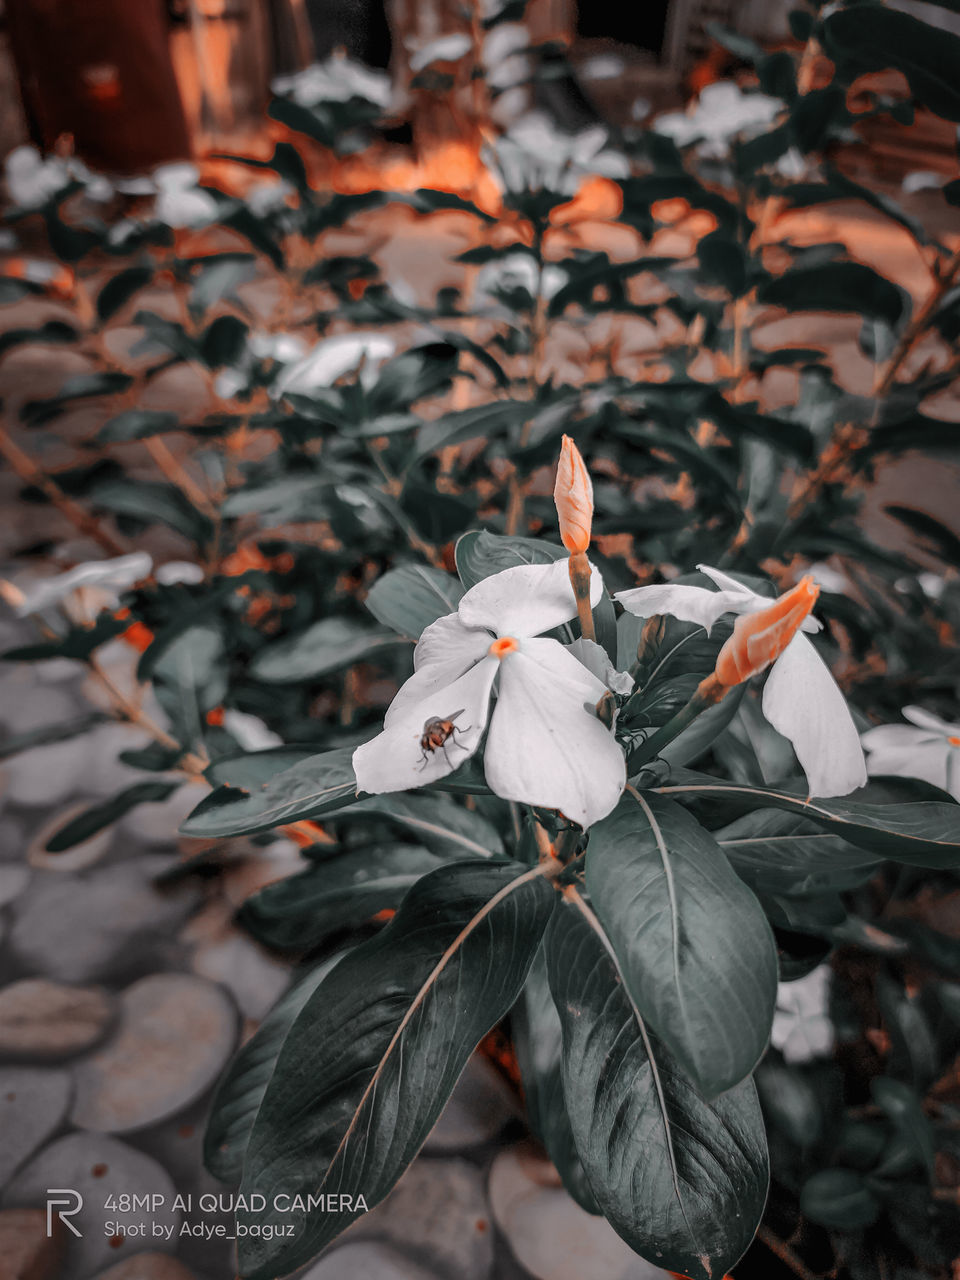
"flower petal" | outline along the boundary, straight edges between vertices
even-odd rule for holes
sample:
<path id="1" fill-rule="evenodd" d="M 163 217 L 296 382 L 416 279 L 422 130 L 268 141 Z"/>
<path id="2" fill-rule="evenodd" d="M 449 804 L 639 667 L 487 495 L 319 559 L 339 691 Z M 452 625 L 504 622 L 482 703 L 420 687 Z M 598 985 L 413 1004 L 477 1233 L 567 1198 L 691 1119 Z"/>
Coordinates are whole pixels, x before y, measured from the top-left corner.
<path id="1" fill-rule="evenodd" d="M 791 741 L 808 781 L 811 796 L 827 797 L 845 795 L 866 783 L 866 768 L 858 733 L 843 695 L 826 665 L 808 639 L 798 633 L 772 666 L 764 686 L 762 701 L 763 714 L 770 724 Z"/>
<path id="2" fill-rule="evenodd" d="M 861 744 L 868 751 L 895 751 L 905 757 L 919 747 L 933 742 L 945 748 L 944 735 L 905 724 L 886 724 L 872 727 L 861 734 Z"/>
<path id="3" fill-rule="evenodd" d="M 625 758 L 612 733 L 597 719 L 590 704 L 601 697 L 606 687 L 554 640 L 529 641 L 502 661 L 498 701 L 492 714 L 485 754 L 485 772 L 489 786 L 501 797 L 561 811 L 568 818 L 586 828 L 609 814 L 618 802 L 626 781 Z"/>
<path id="4" fill-rule="evenodd" d="M 948 765 L 951 749 L 941 737 L 934 740 L 928 739 L 923 744 L 915 744 L 905 751 L 902 747 L 884 747 L 870 751 L 867 761 L 868 774 L 873 777 L 887 775 L 920 779 L 945 790 L 950 790 L 950 779 Z"/>
<path id="5" fill-rule="evenodd" d="M 577 617 L 577 604 L 569 578 L 568 558 L 564 558 L 547 565 L 522 565 L 509 568 L 484 579 L 468 590 L 459 603 L 459 618 L 466 627 L 486 627 L 502 636 L 537 636 Z M 603 584 L 599 571 L 591 565 L 591 604 L 594 608 L 602 596 Z"/>
<path id="6" fill-rule="evenodd" d="M 488 631 L 470 629 L 462 625 L 457 613 L 441 617 L 424 629 L 414 652 L 414 674 L 401 686 L 385 716 L 384 724 L 387 728 L 412 705 L 420 703 L 438 690 L 450 685 L 486 654 L 492 639 Z"/>
<path id="7" fill-rule="evenodd" d="M 619 671 L 610 660 L 605 650 L 599 645 L 589 639 L 580 638 L 564 647 L 611 691 L 625 696 L 634 690 L 635 679 L 627 673 Z"/>
<path id="8" fill-rule="evenodd" d="M 767 607 L 772 603 L 772 598 L 756 592 L 722 571 L 704 564 L 698 564 L 697 569 L 711 579 L 723 591 L 740 593 L 743 598 L 739 606 L 732 609 L 733 612 L 742 613 L 754 612 Z M 822 623 L 813 616 L 808 616 L 801 625 L 801 630 L 810 633 L 818 633 L 822 628 Z"/>
<path id="9" fill-rule="evenodd" d="M 946 737 L 956 736 L 960 735 L 960 726 L 947 722 L 936 715 L 922 708 L 914 706 L 902 707 L 902 714 L 906 720 L 919 727 Z"/>
<path id="10" fill-rule="evenodd" d="M 704 627 L 708 633 L 720 617 L 727 612 L 744 612 L 743 603 L 751 598 L 741 592 L 715 591 L 698 586 L 679 584 L 663 584 L 632 589 L 616 593 L 615 597 L 631 613 L 646 618 L 659 614 L 667 614 L 682 621 L 692 622 Z"/>
<path id="11" fill-rule="evenodd" d="M 394 715 L 389 725 L 376 737 L 356 749 L 352 758 L 359 791 L 373 794 L 401 791 L 425 785 L 448 775 L 476 751 L 486 725 L 490 692 L 500 663 L 492 657 L 475 664 L 464 674 L 447 685 L 433 688 L 420 701 L 407 703 L 402 714 Z M 420 740 L 430 719 L 450 720 L 455 716 L 454 727 L 445 743 L 432 749 L 422 748 Z"/>

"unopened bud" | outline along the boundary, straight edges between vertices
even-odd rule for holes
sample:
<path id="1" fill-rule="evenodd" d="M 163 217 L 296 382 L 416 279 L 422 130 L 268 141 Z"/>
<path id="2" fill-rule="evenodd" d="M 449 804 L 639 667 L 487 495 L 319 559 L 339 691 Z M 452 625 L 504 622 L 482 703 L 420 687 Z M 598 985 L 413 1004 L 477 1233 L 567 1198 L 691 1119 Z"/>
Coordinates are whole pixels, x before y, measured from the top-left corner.
<path id="1" fill-rule="evenodd" d="M 593 491 L 590 476 L 581 454 L 571 437 L 563 435 L 554 496 L 558 514 L 561 539 L 565 547 L 571 554 L 587 551 L 590 542 L 593 511 Z"/>
<path id="2" fill-rule="evenodd" d="M 765 670 L 785 649 L 811 611 L 819 595 L 819 588 L 810 576 L 806 576 L 793 588 L 764 609 L 737 618 L 733 633 L 721 649 L 716 662 L 715 676 L 723 686 L 734 686 Z"/>

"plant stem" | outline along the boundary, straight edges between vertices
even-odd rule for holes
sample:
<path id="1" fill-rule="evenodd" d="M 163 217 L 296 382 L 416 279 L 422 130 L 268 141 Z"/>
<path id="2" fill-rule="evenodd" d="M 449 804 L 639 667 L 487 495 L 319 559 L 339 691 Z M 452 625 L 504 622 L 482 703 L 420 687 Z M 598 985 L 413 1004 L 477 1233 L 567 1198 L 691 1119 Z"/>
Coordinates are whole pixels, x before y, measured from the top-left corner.
<path id="1" fill-rule="evenodd" d="M 671 742 L 697 718 L 702 712 L 719 703 L 729 690 L 729 686 L 722 684 L 712 672 L 701 682 L 690 701 L 669 720 L 635 748 L 627 759 L 627 775 L 635 773 L 641 766 L 657 756 L 662 749 Z"/>
<path id="2" fill-rule="evenodd" d="M 790 1246 L 769 1229 L 761 1225 L 757 1232 L 757 1238 L 781 1261 L 803 1280 L 821 1280 L 815 1273 L 811 1271 Z"/>
<path id="3" fill-rule="evenodd" d="M 87 661 L 91 671 L 113 702 L 121 718 L 143 729 L 160 744 L 172 750 L 182 751 L 181 744 L 152 720 L 142 709 L 117 687 L 103 669 L 96 657 L 90 656 Z M 202 777 L 208 761 L 191 752 L 184 752 L 178 762 L 178 767 L 194 779 Z"/>
<path id="4" fill-rule="evenodd" d="M 49 500 L 80 532 L 96 541 L 112 557 L 126 554 L 129 548 L 102 526 L 100 522 L 65 493 L 9 435 L 6 430 L 0 427 L 0 452 L 21 479 L 41 490 Z"/>
<path id="5" fill-rule="evenodd" d="M 896 376 L 903 362 L 923 335 L 944 297 L 951 288 L 960 269 L 960 249 L 957 249 L 938 273 L 934 287 L 903 333 L 892 355 L 882 378 L 876 388 L 875 395 L 878 399 L 887 395 L 893 387 Z"/>
<path id="6" fill-rule="evenodd" d="M 590 599 L 590 589 L 591 569 L 585 552 L 577 552 L 570 555 L 568 563 L 570 580 L 575 596 L 581 629 L 582 638 L 595 642 L 596 638 L 595 628 Z"/>
<path id="7" fill-rule="evenodd" d="M 214 509 L 208 497 L 173 454 L 167 445 L 161 438 L 155 436 L 145 439 L 144 444 L 158 468 L 170 482 L 180 489 L 192 504 L 211 518 L 214 514 Z"/>

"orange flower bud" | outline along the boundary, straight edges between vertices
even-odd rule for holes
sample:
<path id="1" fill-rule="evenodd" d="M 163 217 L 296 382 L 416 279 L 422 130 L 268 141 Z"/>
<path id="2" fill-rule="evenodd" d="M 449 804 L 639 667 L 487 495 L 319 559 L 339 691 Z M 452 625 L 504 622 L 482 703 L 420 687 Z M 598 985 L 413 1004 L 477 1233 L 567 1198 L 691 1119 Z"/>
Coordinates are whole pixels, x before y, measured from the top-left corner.
<path id="1" fill-rule="evenodd" d="M 590 477 L 580 452 L 571 437 L 563 435 L 554 496 L 559 519 L 561 540 L 571 555 L 587 551 L 590 542 L 593 507 L 593 491 Z"/>
<path id="2" fill-rule="evenodd" d="M 810 576 L 806 576 L 793 588 L 764 609 L 738 617 L 732 635 L 723 646 L 717 658 L 715 675 L 723 686 L 734 686 L 763 671 L 782 653 L 814 606 L 819 594 L 819 588 Z"/>

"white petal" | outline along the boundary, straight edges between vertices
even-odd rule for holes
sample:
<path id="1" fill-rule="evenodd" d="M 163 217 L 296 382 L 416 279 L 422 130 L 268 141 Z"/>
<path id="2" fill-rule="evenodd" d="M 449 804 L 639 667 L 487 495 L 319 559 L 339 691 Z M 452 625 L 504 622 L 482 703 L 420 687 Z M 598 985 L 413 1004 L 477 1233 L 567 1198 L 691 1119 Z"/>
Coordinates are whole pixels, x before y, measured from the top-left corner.
<path id="1" fill-rule="evenodd" d="M 888 775 L 919 779 L 945 790 L 949 790 L 950 779 L 948 769 L 948 762 L 952 750 L 941 737 L 935 740 L 928 739 L 923 745 L 914 744 L 908 751 L 902 748 L 886 747 L 870 751 L 867 762 L 868 773 L 872 776 Z"/>
<path id="2" fill-rule="evenodd" d="M 375 738 L 357 748 L 352 759 L 359 791 L 375 794 L 401 791 L 426 785 L 448 775 L 476 752 L 486 724 L 490 692 L 499 666 L 499 659 L 491 657 L 478 663 L 450 684 L 433 690 L 419 702 L 407 705 L 403 714 L 392 717 L 390 724 Z M 426 724 L 432 719 L 451 719 L 456 715 L 454 730 L 444 745 L 433 750 L 425 750 L 420 743 Z"/>
<path id="3" fill-rule="evenodd" d="M 20 614 L 35 612 L 55 604 L 81 587 L 97 587 L 118 593 L 128 588 L 148 575 L 152 567 L 152 558 L 147 552 L 134 552 L 127 555 L 105 560 L 84 563 L 67 572 L 42 581 L 25 593 L 25 598 L 18 608 Z"/>
<path id="4" fill-rule="evenodd" d="M 866 768 L 858 733 L 843 695 L 826 665 L 807 638 L 798 633 L 773 665 L 765 683 L 762 699 L 763 714 L 770 724 L 791 741 L 808 781 L 810 795 L 824 797 L 844 795 L 866 784 Z"/>
<path id="5" fill-rule="evenodd" d="M 943 733 L 936 733 L 904 724 L 879 725 L 869 729 L 861 734 L 861 743 L 867 751 L 894 751 L 906 757 L 919 746 L 934 742 L 945 747 Z"/>
<path id="6" fill-rule="evenodd" d="M 698 564 L 697 569 L 713 580 L 721 590 L 741 593 L 743 598 L 739 606 L 731 611 L 741 613 L 756 612 L 767 607 L 773 602 L 773 598 L 755 592 L 722 571 L 703 564 Z M 801 625 L 801 630 L 810 633 L 818 633 L 822 628 L 822 623 L 810 614 Z"/>
<path id="7" fill-rule="evenodd" d="M 502 661 L 498 699 L 491 718 L 485 754 L 485 770 L 488 783 L 500 797 L 558 810 L 585 828 L 609 814 L 617 804 L 626 780 L 624 755 L 612 735 L 596 717 L 590 704 L 598 692 L 601 696 L 605 687 L 555 641 L 532 641 Z M 551 645 L 556 651 L 545 656 L 542 645 Z"/>
<path id="8" fill-rule="evenodd" d="M 615 597 L 631 613 L 646 618 L 659 614 L 667 614 L 680 620 L 695 623 L 705 628 L 708 633 L 720 617 L 727 612 L 743 612 L 743 602 L 750 599 L 742 593 L 724 590 L 716 591 L 697 586 L 680 584 L 665 584 L 637 588 L 616 593 Z"/>
<path id="9" fill-rule="evenodd" d="M 487 627 L 500 636 L 530 637 L 542 634 L 576 617 L 577 607 L 569 576 L 568 558 L 564 558 L 547 565 L 524 565 L 512 567 L 485 578 L 465 593 L 459 604 L 459 617 L 466 627 Z M 591 565 L 591 603 L 594 608 L 602 596 L 603 584 L 599 572 Z"/>
<path id="10" fill-rule="evenodd" d="M 594 642 L 583 638 L 579 638 L 565 648 L 612 692 L 626 695 L 632 691 L 635 683 L 634 678 L 627 673 L 619 671 L 610 660 L 605 650 Z"/>
<path id="11" fill-rule="evenodd" d="M 492 641 L 492 635 L 484 630 L 472 630 L 463 626 L 456 613 L 441 617 L 425 629 L 414 651 L 414 673 L 400 688 L 385 716 L 385 727 L 389 727 L 396 718 L 403 715 L 411 705 L 418 704 L 438 690 L 448 686 L 467 671 L 486 654 Z"/>
<path id="12" fill-rule="evenodd" d="M 902 713 L 905 719 L 915 725 L 945 737 L 960 736 L 960 725 L 948 723 L 935 714 L 915 706 L 907 706 L 902 709 Z"/>

